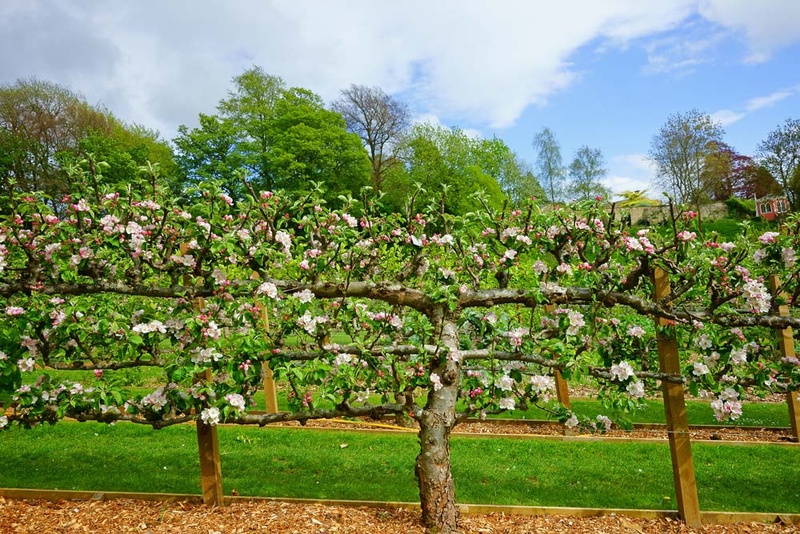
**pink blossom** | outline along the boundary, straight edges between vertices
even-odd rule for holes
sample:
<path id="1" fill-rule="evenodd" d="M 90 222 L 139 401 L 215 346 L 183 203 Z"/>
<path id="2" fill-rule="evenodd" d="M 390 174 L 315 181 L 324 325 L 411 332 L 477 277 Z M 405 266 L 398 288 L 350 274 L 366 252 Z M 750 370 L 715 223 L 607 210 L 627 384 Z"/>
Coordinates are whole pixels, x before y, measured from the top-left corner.
<path id="1" fill-rule="evenodd" d="M 766 232 L 757 238 L 763 244 L 770 244 L 776 242 L 776 238 L 780 235 L 778 232 Z"/>
<path id="2" fill-rule="evenodd" d="M 641 337 L 645 334 L 645 330 L 639 325 L 638 324 L 634 324 L 629 326 L 627 331 L 628 335 L 629 335 L 633 337 Z"/>
<path id="3" fill-rule="evenodd" d="M 677 236 L 678 239 L 683 242 L 688 242 L 693 240 L 696 238 L 696 234 L 697 233 L 684 230 L 678 233 Z"/>

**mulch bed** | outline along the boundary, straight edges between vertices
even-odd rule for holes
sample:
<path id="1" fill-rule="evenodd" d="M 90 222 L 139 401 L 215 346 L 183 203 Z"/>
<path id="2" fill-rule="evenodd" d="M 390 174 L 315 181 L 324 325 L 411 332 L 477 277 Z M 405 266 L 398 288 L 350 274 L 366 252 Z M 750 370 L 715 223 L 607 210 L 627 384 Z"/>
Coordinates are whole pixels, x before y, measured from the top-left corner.
<path id="1" fill-rule="evenodd" d="M 485 422 L 471 421 L 463 422 L 455 427 L 453 434 L 463 434 L 533 436 L 563 436 L 566 428 L 562 425 L 543 422 L 506 422 L 500 419 Z M 690 428 L 691 440 L 701 440 L 751 442 L 791 442 L 792 437 L 789 429 L 741 427 L 723 427 L 717 428 Z M 376 422 L 372 421 L 312 420 L 305 424 L 305 428 L 323 428 L 349 430 L 384 430 L 417 431 L 394 426 L 391 421 Z M 658 428 L 639 428 L 629 431 L 616 428 L 604 433 L 584 431 L 571 433 L 568 435 L 600 438 L 605 437 L 635 439 L 668 439 L 665 427 Z M 279 423 L 278 426 L 297 427 L 300 423 L 292 422 L 290 423 Z"/>
<path id="2" fill-rule="evenodd" d="M 321 505 L 306 505 L 276 502 L 238 502 L 222 508 L 176 503 L 148 502 L 122 499 L 104 502 L 96 501 L 63 501 L 59 502 L 12 500 L 0 498 L 0 532 L 9 534 L 90 533 L 129 533 L 234 534 L 255 532 L 332 534 L 347 533 L 416 534 L 426 532 L 420 523 L 420 514 L 418 510 L 355 508 Z M 496 514 L 462 516 L 460 523 L 464 533 L 543 533 L 566 532 L 579 534 L 598 533 L 676 533 L 701 532 L 711 534 L 800 532 L 796 526 L 778 524 L 744 523 L 733 525 L 710 525 L 696 531 L 673 519 L 646 520 L 615 516 L 584 518 L 550 516 L 532 517 Z"/>

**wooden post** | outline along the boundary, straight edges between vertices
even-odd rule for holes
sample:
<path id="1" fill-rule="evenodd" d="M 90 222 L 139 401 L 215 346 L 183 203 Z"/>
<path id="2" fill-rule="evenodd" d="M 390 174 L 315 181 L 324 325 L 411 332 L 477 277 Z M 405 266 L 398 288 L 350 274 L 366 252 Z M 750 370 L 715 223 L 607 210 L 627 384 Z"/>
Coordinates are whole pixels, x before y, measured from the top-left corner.
<path id="1" fill-rule="evenodd" d="M 560 370 L 553 370 L 553 374 L 558 402 L 570 409 L 571 408 L 571 404 L 567 382 L 563 378 Z M 555 309 L 555 305 L 549 304 L 545 306 L 545 313 L 552 313 Z"/>
<path id="2" fill-rule="evenodd" d="M 224 500 L 222 484 L 221 465 L 217 429 L 216 425 L 207 425 L 199 418 L 196 423 L 199 456 L 201 475 L 201 485 L 204 505 L 224 506 Z M 208 369 L 194 377 L 195 381 L 212 380 L 212 370 Z M 194 307 L 199 310 L 204 309 L 204 302 L 201 297 L 194 300 Z M 180 244 L 180 255 L 185 255 L 188 251 L 188 244 Z M 183 281 L 186 286 L 192 282 L 190 276 L 186 275 Z"/>
<path id="3" fill-rule="evenodd" d="M 273 372 L 269 365 L 269 361 L 265 361 L 262 366 L 262 376 L 264 388 L 266 413 L 271 414 L 278 413 L 278 405 L 276 389 Z M 262 327 L 266 333 L 269 331 L 269 318 L 267 308 L 262 302 L 256 303 L 261 313 Z"/>
<path id="4" fill-rule="evenodd" d="M 571 404 L 567 382 L 563 378 L 560 370 L 554 370 L 553 374 L 556 387 L 557 400 L 562 404 L 568 408 L 571 408 Z"/>
<path id="5" fill-rule="evenodd" d="M 686 525 L 697 528 L 701 526 L 701 519 L 686 411 L 683 384 L 663 381 L 662 386 L 666 416 L 666 421 L 673 471 L 673 476 L 679 513 Z M 662 373 L 681 375 L 677 343 L 674 331 L 663 318 L 656 318 L 656 328 L 660 369 Z M 656 267 L 653 277 L 656 301 L 665 297 L 671 293 L 668 275 L 664 270 Z"/>
<path id="6" fill-rule="evenodd" d="M 800 402 L 798 398 L 800 391 L 789 391 L 786 395 L 787 402 L 789 409 L 789 416 L 793 441 L 798 442 L 800 439 Z M 795 357 L 796 353 L 793 336 L 793 331 L 791 327 L 787 327 L 778 331 L 779 347 L 783 357 Z M 769 276 L 770 291 L 775 299 L 781 296 L 781 282 L 778 275 L 774 274 Z M 779 305 L 778 310 L 780 316 L 789 316 L 789 309 L 787 305 Z"/>
<path id="7" fill-rule="evenodd" d="M 224 506 L 220 457 L 217 430 L 216 425 L 208 425 L 198 419 L 196 424 L 201 474 L 201 483 L 204 505 Z M 211 380 L 211 370 L 206 370 L 199 378 Z"/>

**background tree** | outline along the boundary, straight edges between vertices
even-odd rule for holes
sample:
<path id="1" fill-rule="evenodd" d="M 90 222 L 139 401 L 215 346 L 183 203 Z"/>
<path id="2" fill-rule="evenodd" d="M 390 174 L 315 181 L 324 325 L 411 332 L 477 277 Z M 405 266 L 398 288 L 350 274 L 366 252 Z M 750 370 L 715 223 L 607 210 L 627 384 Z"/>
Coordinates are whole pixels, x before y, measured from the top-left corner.
<path id="1" fill-rule="evenodd" d="M 445 208 L 449 213 L 462 214 L 478 209 L 482 206 L 474 194 L 479 193 L 483 195 L 486 203 L 493 208 L 500 208 L 506 198 L 496 176 L 509 176 L 519 171 L 512 168 L 516 161 L 513 152 L 499 139 L 487 140 L 477 139 L 467 136 L 462 130 L 427 123 L 414 125 L 408 133 L 400 153 L 404 163 L 403 172 L 393 174 L 387 184 L 387 206 L 394 211 L 402 211 L 407 201 L 416 192 L 416 184 L 420 185 L 433 197 L 439 197 L 443 189 Z"/>
<path id="2" fill-rule="evenodd" d="M 696 208 L 707 195 L 703 179 L 707 158 L 721 142 L 724 132 L 720 126 L 712 120 L 710 116 L 697 110 L 692 110 L 685 113 L 678 113 L 671 115 L 652 140 L 649 155 L 650 159 L 655 163 L 659 185 L 672 194 L 677 202 L 694 204 Z"/>
<path id="3" fill-rule="evenodd" d="M 781 187 L 766 169 L 755 162 L 751 157 L 741 154 L 725 143 L 717 143 L 707 156 L 703 171 L 702 181 L 713 199 L 721 201 L 733 197 L 748 199 L 756 197 L 761 198 L 781 193 Z"/>
<path id="4" fill-rule="evenodd" d="M 771 132 L 765 140 L 760 143 L 757 149 L 757 158 L 760 164 L 775 177 L 780 184 L 789 201 L 793 211 L 800 207 L 800 120 L 794 119 L 787 119 L 784 125 Z"/>
<path id="5" fill-rule="evenodd" d="M 358 195 L 362 187 L 368 184 L 370 163 L 358 136 L 347 131 L 344 120 L 339 113 L 326 109 L 321 98 L 309 90 L 296 88 L 284 91 L 275 104 L 274 116 L 265 129 L 269 152 L 265 159 L 268 163 L 274 186 L 289 191 L 308 192 L 312 187 L 312 182 L 323 182 L 326 190 L 326 199 L 332 201 L 340 195 Z"/>
<path id="6" fill-rule="evenodd" d="M 489 146 L 492 157 L 492 168 L 486 170 L 496 177 L 502 189 L 514 207 L 521 208 L 533 200 L 538 201 L 544 201 L 547 195 L 534 175 L 529 163 L 510 150 L 500 138 L 484 141 Z"/>
<path id="7" fill-rule="evenodd" d="M 536 169 L 538 172 L 538 179 L 548 196 L 549 202 L 555 202 L 562 199 L 563 193 L 563 184 L 565 176 L 565 170 L 563 166 L 559 143 L 557 141 L 552 131 L 547 126 L 534 136 L 533 147 L 536 152 Z"/>
<path id="8" fill-rule="evenodd" d="M 147 162 L 158 163 L 164 176 L 174 179 L 176 169 L 171 150 L 156 132 L 139 125 L 127 125 L 105 110 L 89 105 L 82 96 L 64 87 L 45 81 L 31 79 L 0 87 L 0 175 L 6 197 L 13 192 L 43 191 L 50 196 L 56 209 L 62 196 L 70 190 L 71 175 L 63 168 L 87 159 L 112 163 L 102 176 L 104 184 L 111 185 L 118 189 L 126 186 Z"/>
<path id="9" fill-rule="evenodd" d="M 237 200 L 242 198 L 245 193 L 245 186 L 236 174 L 238 170 L 244 168 L 244 156 L 239 149 L 239 132 L 231 120 L 214 115 L 206 115 L 201 113 L 199 117 L 200 127 L 191 129 L 184 125 L 179 126 L 178 135 L 173 141 L 176 149 L 176 160 L 186 183 L 197 183 L 208 180 L 218 180 L 228 195 Z"/>
<path id="10" fill-rule="evenodd" d="M 6 194 L 14 189 L 27 192 L 41 190 L 56 198 L 70 189 L 65 185 L 66 176 L 61 170 L 57 157 L 60 152 L 76 152 L 81 140 L 93 131 L 108 134 L 111 129 L 109 115 L 91 107 L 77 94 L 64 87 L 45 81 L 31 79 L 0 87 L 0 152 L 4 152 L 2 172 Z"/>
<path id="11" fill-rule="evenodd" d="M 276 104 L 286 89 L 285 82 L 279 77 L 265 73 L 261 67 L 255 66 L 232 79 L 233 87 L 228 94 L 228 98 L 221 100 L 217 107 L 221 120 L 229 122 L 237 137 L 237 151 L 249 173 L 249 178 L 261 188 L 271 190 L 276 188 L 276 177 L 270 161 L 270 140 L 269 125 L 274 117 Z M 227 134 L 229 131 L 226 127 L 221 133 Z"/>
<path id="12" fill-rule="evenodd" d="M 359 135 L 368 152 L 372 168 L 370 183 L 377 193 L 382 191 L 385 178 L 389 170 L 400 163 L 397 152 L 400 140 L 410 125 L 410 112 L 408 106 L 388 95 L 380 88 L 353 84 L 349 88 L 342 90 L 340 98 L 332 102 L 332 109 L 342 115 L 349 131 Z"/>
<path id="13" fill-rule="evenodd" d="M 327 200 L 332 201 L 342 194 L 356 195 L 368 181 L 370 169 L 368 157 L 357 135 L 348 132 L 343 118 L 339 113 L 326 109 L 321 98 L 312 92 L 301 88 L 286 88 L 281 78 L 264 73 L 260 67 L 253 67 L 233 79 L 234 87 L 218 105 L 219 115 L 200 115 L 200 126 L 192 129 L 182 125 L 174 142 L 177 149 L 177 158 L 186 179 L 193 182 L 210 179 L 220 180 L 228 194 L 236 201 L 244 197 L 244 187 L 236 170 L 245 169 L 247 178 L 257 191 L 280 189 L 307 193 L 312 187 L 312 182 L 324 184 Z"/>
<path id="14" fill-rule="evenodd" d="M 610 190 L 602 184 L 601 179 L 605 177 L 607 170 L 604 166 L 605 162 L 602 153 L 599 149 L 592 149 L 585 145 L 579 148 L 569 168 L 570 182 L 567 189 L 569 196 L 575 200 L 589 200 L 599 196 L 610 199 L 611 194 Z"/>

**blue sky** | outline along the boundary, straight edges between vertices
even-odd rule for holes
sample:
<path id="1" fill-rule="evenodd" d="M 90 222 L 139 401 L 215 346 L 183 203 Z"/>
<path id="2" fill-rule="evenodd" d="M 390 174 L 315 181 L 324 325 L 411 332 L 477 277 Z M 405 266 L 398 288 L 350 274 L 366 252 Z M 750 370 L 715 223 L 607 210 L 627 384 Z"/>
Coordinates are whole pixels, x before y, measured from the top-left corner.
<path id="1" fill-rule="evenodd" d="M 722 121 L 728 143 L 744 154 L 752 155 L 760 141 L 788 118 L 800 118 L 800 2 L 794 0 L 563 0 L 556 2 L 517 0 L 408 0 L 394 3 L 359 0 L 192 0 L 109 2 L 98 0 L 5 0 L 0 8 L 0 48 L 14 53 L 0 55 L 0 84 L 32 76 L 69 86 L 124 119 L 158 129 L 167 140 L 174 136 L 179 124 L 196 125 L 197 113 L 211 113 L 226 91 L 231 78 L 254 63 L 294 85 L 310 88 L 329 102 L 351 83 L 378 86 L 409 104 L 419 119 L 460 127 L 476 135 L 500 137 L 523 158 L 533 162 L 532 137 L 546 125 L 560 141 L 565 164 L 582 144 L 603 150 L 608 168 L 607 184 L 615 191 L 646 188 L 657 197 L 646 155 L 653 135 L 670 114 L 697 108 Z"/>

